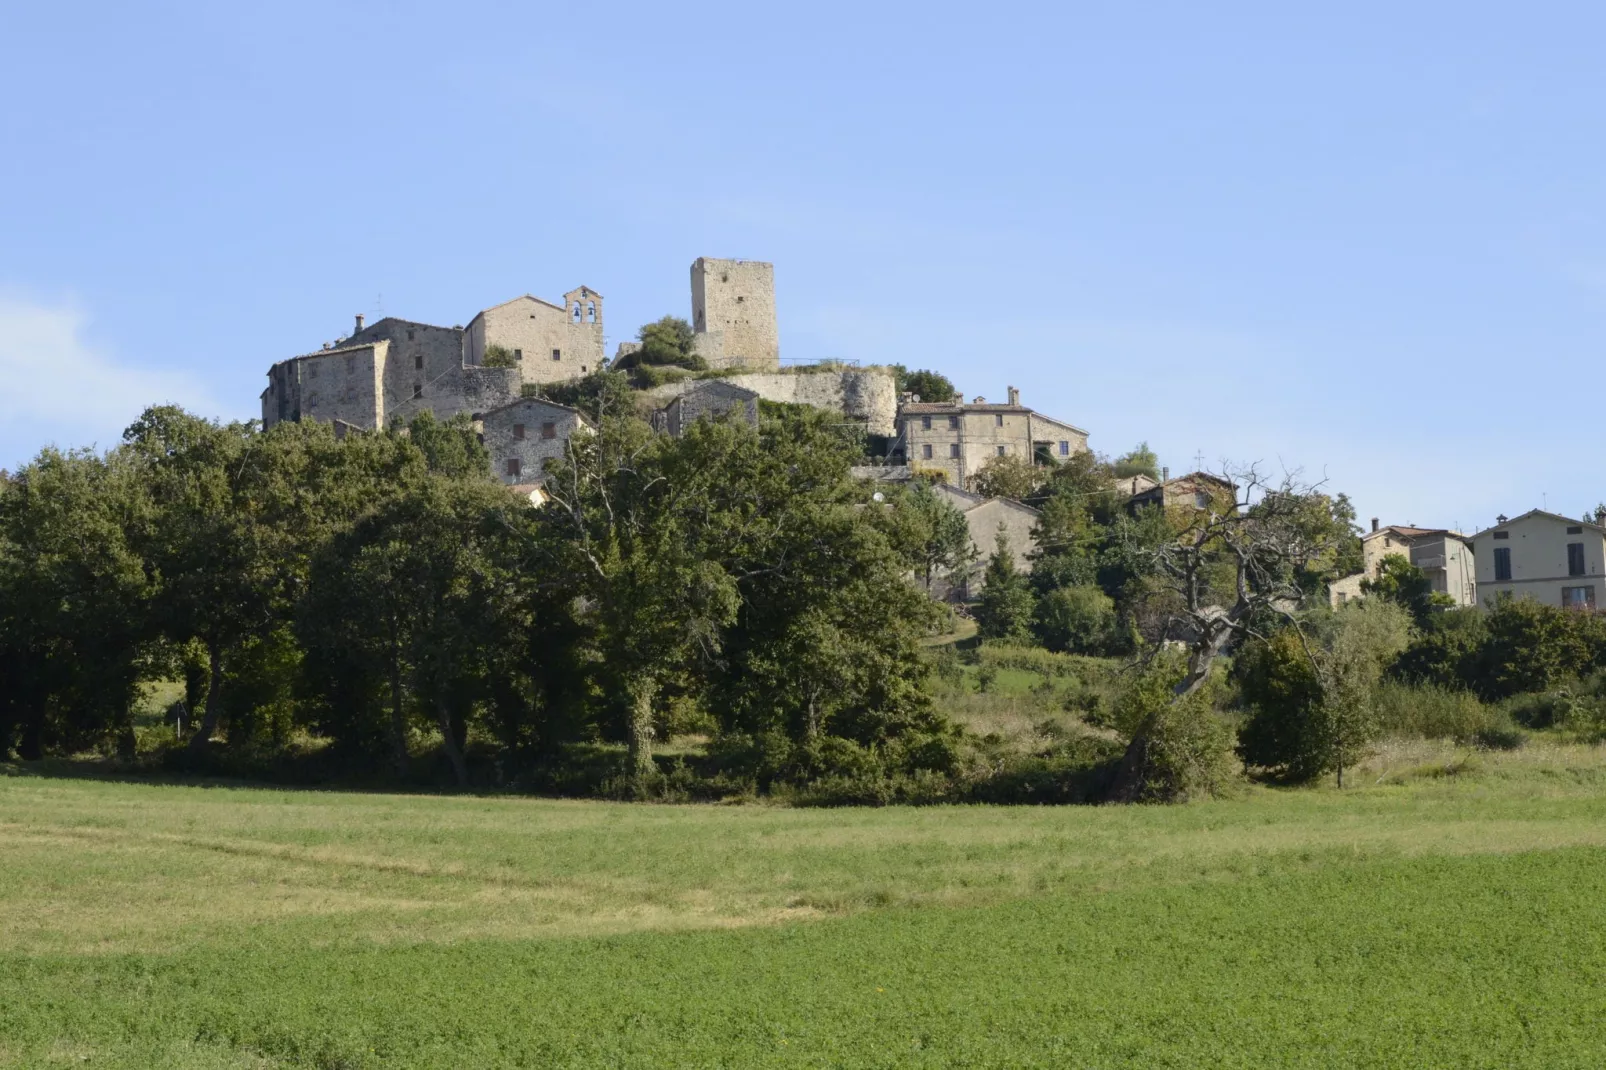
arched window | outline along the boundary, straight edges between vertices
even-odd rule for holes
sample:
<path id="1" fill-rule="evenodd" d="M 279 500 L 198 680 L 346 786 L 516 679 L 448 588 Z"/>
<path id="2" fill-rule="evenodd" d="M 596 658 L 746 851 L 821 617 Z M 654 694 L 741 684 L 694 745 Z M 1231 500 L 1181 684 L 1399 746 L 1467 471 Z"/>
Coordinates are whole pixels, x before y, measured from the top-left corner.
<path id="1" fill-rule="evenodd" d="M 583 320 L 582 306 L 580 302 L 576 300 L 572 312 L 572 322 L 579 323 Z"/>
<path id="2" fill-rule="evenodd" d="M 595 302 L 587 302 L 588 320 L 590 322 L 597 322 L 597 311 Z"/>

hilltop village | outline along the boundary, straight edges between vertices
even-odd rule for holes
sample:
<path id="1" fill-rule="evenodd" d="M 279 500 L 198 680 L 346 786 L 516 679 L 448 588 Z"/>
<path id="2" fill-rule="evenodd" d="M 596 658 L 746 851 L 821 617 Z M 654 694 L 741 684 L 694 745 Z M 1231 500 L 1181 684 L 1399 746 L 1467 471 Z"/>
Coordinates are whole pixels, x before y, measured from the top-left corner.
<path id="1" fill-rule="evenodd" d="M 1008 385 L 1004 401 L 899 392 L 896 368 L 845 363 L 783 364 L 772 263 L 701 256 L 691 264 L 689 281 L 691 346 L 701 370 L 654 386 L 644 392 L 656 429 L 675 436 L 696 419 L 729 415 L 757 423 L 759 401 L 811 405 L 863 427 L 876 462 L 855 470 L 862 478 L 900 483 L 923 471 L 947 500 L 967 516 L 977 554 L 986 554 L 1002 529 L 1028 566 L 1036 547 L 1037 510 L 1019 501 L 976 493 L 977 474 L 996 458 L 1013 457 L 1040 464 L 1060 462 L 1089 450 L 1087 430 L 1024 405 L 1018 388 Z M 370 325 L 359 314 L 348 337 L 272 365 L 260 402 L 264 428 L 289 419 L 331 422 L 338 436 L 405 423 L 426 411 L 441 420 L 468 415 L 486 448 L 496 478 L 539 501 L 545 464 L 563 454 L 572 435 L 590 430 L 580 411 L 544 396 L 552 388 L 622 364 L 640 349 L 637 342 L 622 342 L 610 358 L 604 351 L 605 302 L 601 292 L 581 284 L 555 302 L 525 294 L 477 312 L 465 326 L 445 327 L 387 316 Z M 1373 521 L 1362 537 L 1363 570 L 1330 584 L 1329 601 L 1335 606 L 1363 596 L 1394 555 L 1421 569 L 1443 603 L 1470 607 L 1502 591 L 1565 607 L 1596 609 L 1606 577 L 1606 511 L 1581 520 L 1535 509 L 1509 522 L 1504 516 L 1478 534 Z M 1199 471 L 1176 477 L 1159 470 L 1124 477 L 1115 486 L 1135 506 L 1208 500 L 1216 478 Z M 974 581 L 954 590 L 962 598 L 978 587 Z"/>

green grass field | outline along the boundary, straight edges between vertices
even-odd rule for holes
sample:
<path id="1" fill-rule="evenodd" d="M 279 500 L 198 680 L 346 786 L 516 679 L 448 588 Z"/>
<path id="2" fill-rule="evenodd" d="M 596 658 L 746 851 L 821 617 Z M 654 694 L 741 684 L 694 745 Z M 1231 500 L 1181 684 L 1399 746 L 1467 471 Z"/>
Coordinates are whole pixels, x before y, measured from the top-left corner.
<path id="1" fill-rule="evenodd" d="M 1347 791 L 1246 788 L 1238 798 L 1182 807 L 841 809 L 645 805 L 168 786 L 0 775 L 0 1066 L 205 1067 L 1596 1066 L 1606 1058 L 1606 753 L 1549 744 L 1492 756 L 1403 743 L 1383 749 Z"/>

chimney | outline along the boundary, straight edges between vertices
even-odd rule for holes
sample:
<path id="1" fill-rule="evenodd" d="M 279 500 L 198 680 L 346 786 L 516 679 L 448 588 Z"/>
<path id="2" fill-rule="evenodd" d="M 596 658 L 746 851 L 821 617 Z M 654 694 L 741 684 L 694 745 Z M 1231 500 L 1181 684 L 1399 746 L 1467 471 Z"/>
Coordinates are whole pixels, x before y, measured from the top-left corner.
<path id="1" fill-rule="evenodd" d="M 1497 524 L 1502 525 L 1506 523 L 1508 519 L 1506 515 L 1502 514 L 1497 516 L 1496 521 Z"/>
<path id="2" fill-rule="evenodd" d="M 964 398 L 962 393 L 954 393 L 952 400 L 953 405 L 964 405 Z"/>
<path id="3" fill-rule="evenodd" d="M 1379 518 L 1373 517 L 1371 520 L 1371 531 L 1375 533 L 1379 530 Z"/>
<path id="4" fill-rule="evenodd" d="M 986 400 L 984 396 L 976 396 L 973 400 L 973 404 L 981 405 L 986 403 Z"/>
<path id="5" fill-rule="evenodd" d="M 1169 467 L 1162 467 L 1161 472 L 1161 480 L 1162 484 L 1169 481 Z"/>
<path id="6" fill-rule="evenodd" d="M 1018 407 L 1020 404 L 1020 392 L 1016 387 L 1012 386 L 1007 387 L 1008 402 L 1011 407 Z"/>
<path id="7" fill-rule="evenodd" d="M 359 334 L 363 331 L 366 317 L 362 314 L 357 314 L 355 317 L 354 335 Z"/>

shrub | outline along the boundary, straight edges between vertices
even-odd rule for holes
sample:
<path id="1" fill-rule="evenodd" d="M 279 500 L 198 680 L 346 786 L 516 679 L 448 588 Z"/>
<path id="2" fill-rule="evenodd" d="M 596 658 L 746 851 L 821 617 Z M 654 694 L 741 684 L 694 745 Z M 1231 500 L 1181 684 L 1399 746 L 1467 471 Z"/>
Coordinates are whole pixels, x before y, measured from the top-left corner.
<path id="1" fill-rule="evenodd" d="M 1052 590 L 1041 598 L 1035 607 L 1032 628 L 1035 635 L 1049 650 L 1068 653 L 1099 654 L 1107 652 L 1117 638 L 1117 619 L 1114 601 L 1097 586 L 1069 586 Z"/>
<path id="2" fill-rule="evenodd" d="M 1173 684 L 1182 677 L 1176 666 L 1165 665 L 1153 667 L 1135 678 L 1117 699 L 1114 709 L 1114 724 L 1131 740 L 1111 780 L 1110 801 L 1180 802 L 1219 794 L 1235 776 L 1237 764 L 1232 757 L 1232 731 L 1212 707 L 1206 690 L 1180 697 L 1173 694 Z"/>

